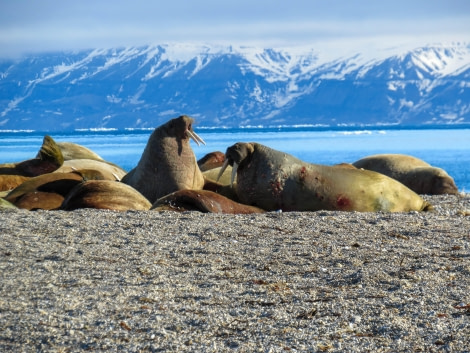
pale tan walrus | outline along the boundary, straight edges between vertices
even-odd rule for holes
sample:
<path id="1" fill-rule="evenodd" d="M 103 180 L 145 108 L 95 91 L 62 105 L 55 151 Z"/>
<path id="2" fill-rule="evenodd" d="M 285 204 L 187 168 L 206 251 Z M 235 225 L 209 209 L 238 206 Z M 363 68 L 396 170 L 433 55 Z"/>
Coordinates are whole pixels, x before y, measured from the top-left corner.
<path id="1" fill-rule="evenodd" d="M 149 139 L 139 162 L 137 166 L 128 173 L 122 180 L 122 182 L 132 186 L 142 194 L 152 203 L 161 197 L 178 190 L 187 189 L 202 189 L 204 185 L 204 178 L 197 164 L 196 158 L 192 149 L 189 143 L 190 138 L 194 140 L 197 144 L 205 142 L 192 130 L 193 119 L 185 115 L 171 120 L 154 130 Z"/>
<path id="2" fill-rule="evenodd" d="M 226 163 L 233 166 L 233 176 L 237 182 L 234 187 L 240 202 L 259 207 L 268 211 L 278 210 L 289 211 L 302 211 L 335 210 L 373 212 L 377 211 L 392 212 L 420 211 L 430 209 L 430 205 L 414 192 L 399 182 L 382 174 L 370 171 L 351 168 L 343 168 L 307 163 L 287 154 L 256 143 L 238 143 L 226 149 Z"/>
<path id="3" fill-rule="evenodd" d="M 381 173 L 401 182 L 412 190 L 419 194 L 458 194 L 458 189 L 452 177 L 449 176 L 446 171 L 440 168 L 434 167 L 422 160 L 412 156 L 401 154 L 379 154 L 363 158 L 353 163 L 356 168 L 361 168 Z"/>

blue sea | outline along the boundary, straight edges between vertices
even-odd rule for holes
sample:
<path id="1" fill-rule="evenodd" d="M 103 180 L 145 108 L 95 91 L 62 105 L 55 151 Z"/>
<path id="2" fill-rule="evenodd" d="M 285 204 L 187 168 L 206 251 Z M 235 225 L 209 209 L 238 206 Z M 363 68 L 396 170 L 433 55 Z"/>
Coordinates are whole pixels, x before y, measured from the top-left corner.
<path id="1" fill-rule="evenodd" d="M 470 129 L 440 128 L 408 129 L 386 128 L 382 129 L 372 128 L 363 129 L 351 128 L 327 128 L 307 127 L 215 129 L 195 127 L 196 133 L 205 140 L 206 145 L 197 146 L 194 142 L 190 142 L 198 159 L 208 153 L 216 150 L 225 152 L 226 148 L 237 142 L 257 142 L 291 154 L 302 160 L 313 163 L 330 165 L 345 162 L 352 162 L 369 155 L 380 153 L 399 153 L 412 155 L 422 159 L 434 166 L 444 169 L 453 177 L 460 191 L 470 192 Z M 49 134 L 57 141 L 69 141 L 83 145 L 93 150 L 105 159 L 115 163 L 127 170 L 132 169 L 138 162 L 152 130 L 85 130 L 72 132 Z M 46 133 L 31 131 L 0 131 L 0 163 L 15 162 L 32 158 L 37 154 Z"/>

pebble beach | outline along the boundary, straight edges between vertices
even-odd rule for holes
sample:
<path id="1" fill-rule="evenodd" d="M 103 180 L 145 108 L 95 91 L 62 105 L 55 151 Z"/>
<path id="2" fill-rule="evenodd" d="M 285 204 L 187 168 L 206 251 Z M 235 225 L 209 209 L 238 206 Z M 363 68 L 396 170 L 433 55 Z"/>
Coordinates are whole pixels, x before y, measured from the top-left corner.
<path id="1" fill-rule="evenodd" d="M 8 210 L 0 211 L 0 352 L 362 352 L 470 352 L 470 193 L 456 196 L 423 196 L 435 206 L 433 212 L 386 213 L 333 212 L 329 211 L 230 215 L 193 212 L 115 211 L 87 209 L 72 211 L 38 211 Z"/>

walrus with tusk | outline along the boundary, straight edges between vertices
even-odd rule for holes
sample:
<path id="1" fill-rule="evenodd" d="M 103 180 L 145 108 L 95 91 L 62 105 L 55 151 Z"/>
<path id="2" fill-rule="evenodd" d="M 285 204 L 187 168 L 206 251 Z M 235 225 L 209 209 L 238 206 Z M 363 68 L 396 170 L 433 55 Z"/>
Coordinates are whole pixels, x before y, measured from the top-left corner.
<path id="1" fill-rule="evenodd" d="M 417 194 L 399 182 L 382 174 L 366 170 L 351 168 L 342 168 L 308 163 L 300 160 L 291 155 L 270 148 L 257 143 L 245 143 L 239 142 L 227 149 L 225 166 L 232 165 L 232 183 L 236 180 L 234 188 L 240 202 L 259 207 L 268 211 L 280 210 L 287 211 L 302 211 L 335 210 L 371 212 L 381 211 L 386 212 L 396 212 L 419 211 L 431 209 L 430 205 Z M 220 174 L 224 171 L 222 167 Z"/>
<path id="2" fill-rule="evenodd" d="M 190 138 L 199 145 L 200 143 L 205 144 L 204 140 L 193 131 L 193 120 L 190 116 L 182 115 L 167 122 L 154 130 L 149 139 L 142 155 L 136 167 L 131 170 L 121 181 L 133 187 L 143 195 L 152 203 L 163 196 L 182 189 L 203 189 L 204 185 L 204 178 L 198 166 L 196 158 L 189 142 Z"/>

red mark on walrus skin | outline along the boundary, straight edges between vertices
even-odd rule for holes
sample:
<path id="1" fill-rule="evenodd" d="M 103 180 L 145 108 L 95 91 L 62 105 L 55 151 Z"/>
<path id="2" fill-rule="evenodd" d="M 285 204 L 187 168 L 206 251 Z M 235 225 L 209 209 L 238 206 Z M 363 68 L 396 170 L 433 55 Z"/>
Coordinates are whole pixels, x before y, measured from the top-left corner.
<path id="1" fill-rule="evenodd" d="M 341 208 L 345 208 L 349 206 L 351 204 L 350 200 L 346 197 L 342 195 L 339 195 L 337 198 L 336 202 L 337 206 Z"/>
<path id="2" fill-rule="evenodd" d="M 306 167 L 304 166 L 303 165 L 300 171 L 300 177 L 299 175 L 300 180 L 304 180 L 306 176 Z"/>

